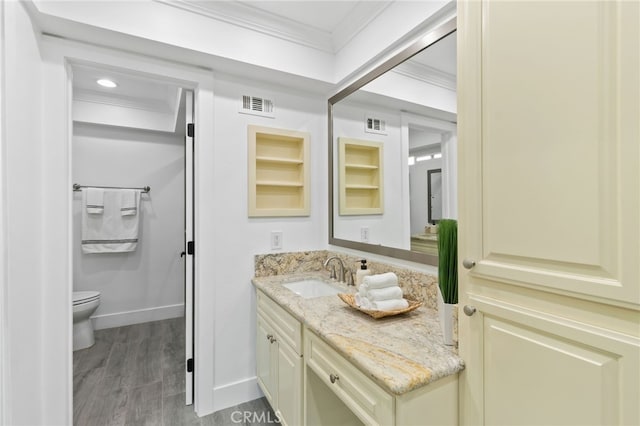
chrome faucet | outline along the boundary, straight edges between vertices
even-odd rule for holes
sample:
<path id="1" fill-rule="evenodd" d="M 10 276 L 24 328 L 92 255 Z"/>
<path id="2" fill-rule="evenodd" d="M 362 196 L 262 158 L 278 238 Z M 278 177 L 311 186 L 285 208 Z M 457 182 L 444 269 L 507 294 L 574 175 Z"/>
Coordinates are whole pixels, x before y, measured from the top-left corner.
<path id="1" fill-rule="evenodd" d="M 332 260 L 337 260 L 340 268 L 338 276 L 336 276 L 336 271 L 335 266 L 330 269 L 330 279 L 337 279 L 342 282 L 346 282 L 348 286 L 349 285 L 354 285 L 353 276 L 352 272 L 347 268 L 345 266 L 342 260 L 337 256 L 330 256 L 324 263 L 324 267 L 326 268 Z"/>

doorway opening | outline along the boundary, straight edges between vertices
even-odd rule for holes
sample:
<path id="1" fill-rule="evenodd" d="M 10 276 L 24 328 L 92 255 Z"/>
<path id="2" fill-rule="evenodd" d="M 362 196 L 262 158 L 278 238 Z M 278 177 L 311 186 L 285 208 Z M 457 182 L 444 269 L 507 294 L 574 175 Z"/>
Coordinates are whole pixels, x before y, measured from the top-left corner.
<path id="1" fill-rule="evenodd" d="M 408 149 L 409 192 L 410 206 L 410 216 L 411 250 L 438 256 L 437 230 L 436 226 L 442 218 L 457 218 L 456 183 L 455 177 L 457 168 L 456 155 L 457 136 L 456 123 L 447 122 L 429 117 L 424 117 L 405 113 L 404 124 Z"/>
<path id="2" fill-rule="evenodd" d="M 73 368 L 73 424 L 108 422 L 116 415 L 133 422 L 140 416 L 162 422 L 173 412 L 181 411 L 194 400 L 193 362 L 194 342 L 193 336 L 194 266 L 193 240 L 194 202 L 193 180 L 194 122 L 194 96 L 191 90 L 162 77 L 89 63 L 72 63 L 73 119 L 72 151 L 73 207 L 73 247 L 74 339 Z M 93 329 L 77 327 L 81 310 L 93 309 L 89 321 Z M 83 335 L 77 339 L 78 331 L 93 333 L 90 339 Z M 127 224 L 111 226 L 119 220 Z"/>

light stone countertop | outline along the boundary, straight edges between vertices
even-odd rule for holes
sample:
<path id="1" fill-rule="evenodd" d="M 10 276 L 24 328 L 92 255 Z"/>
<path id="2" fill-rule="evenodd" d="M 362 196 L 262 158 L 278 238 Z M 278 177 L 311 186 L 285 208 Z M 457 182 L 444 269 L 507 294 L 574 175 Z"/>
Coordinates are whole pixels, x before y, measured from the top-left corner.
<path id="1" fill-rule="evenodd" d="M 311 273 L 258 277 L 251 279 L 254 285 L 308 327 L 364 373 L 392 394 L 399 395 L 406 393 L 464 369 L 464 363 L 453 347 L 444 345 L 438 319 L 438 313 L 423 306 L 414 311 L 396 316 L 375 319 L 348 306 L 336 296 L 329 296 L 305 299 L 286 288 L 282 284 L 306 278 L 320 278 L 345 292 L 354 293 L 354 287 L 347 288 L 344 284 L 329 280 L 326 273 Z"/>

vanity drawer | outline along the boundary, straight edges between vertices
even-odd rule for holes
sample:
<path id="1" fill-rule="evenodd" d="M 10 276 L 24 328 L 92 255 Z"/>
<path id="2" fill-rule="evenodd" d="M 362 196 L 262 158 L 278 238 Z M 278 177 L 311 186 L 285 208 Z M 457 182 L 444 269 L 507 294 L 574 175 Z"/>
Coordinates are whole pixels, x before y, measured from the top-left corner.
<path id="1" fill-rule="evenodd" d="M 366 424 L 371 425 L 377 424 L 389 426 L 394 424 L 394 397 L 385 391 L 375 383 L 316 335 L 308 329 L 305 329 L 305 351 L 306 363 L 344 403 L 355 414 Z M 334 380 L 332 384 L 332 374 Z"/>
<path id="2" fill-rule="evenodd" d="M 302 355 L 302 329 L 300 321 L 299 321 L 262 292 L 263 291 L 257 290 L 257 303 L 258 313 L 266 317 L 273 326 L 280 339 L 288 344 L 298 355 Z"/>

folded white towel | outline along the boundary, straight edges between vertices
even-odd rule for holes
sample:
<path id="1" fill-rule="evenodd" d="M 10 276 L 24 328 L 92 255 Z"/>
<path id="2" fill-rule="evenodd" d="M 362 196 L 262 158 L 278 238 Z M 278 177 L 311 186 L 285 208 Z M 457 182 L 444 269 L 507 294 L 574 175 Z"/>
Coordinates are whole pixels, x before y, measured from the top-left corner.
<path id="1" fill-rule="evenodd" d="M 366 296 L 363 296 L 357 293 L 355 296 L 355 301 L 358 306 L 363 309 L 369 310 L 386 311 L 392 311 L 404 309 L 408 307 L 409 305 L 407 300 L 403 298 L 373 301 L 369 300 Z"/>
<path id="2" fill-rule="evenodd" d="M 402 299 L 403 295 L 402 289 L 398 286 L 393 286 L 395 287 L 390 287 L 378 289 L 371 289 L 366 292 L 366 297 L 371 301 L 378 301 L 394 299 Z"/>
<path id="3" fill-rule="evenodd" d="M 103 214 L 104 208 L 104 190 L 99 188 L 86 188 L 82 190 L 83 200 L 83 206 L 85 206 L 88 214 Z"/>
<path id="4" fill-rule="evenodd" d="M 391 300 L 386 300 L 372 301 L 371 303 L 373 310 L 388 311 L 392 311 L 404 309 L 408 307 L 408 303 L 406 299 L 389 299 Z"/>
<path id="5" fill-rule="evenodd" d="M 121 207 L 120 209 L 122 217 L 123 216 L 137 215 L 138 206 L 139 204 L 140 190 L 131 190 L 125 189 L 121 191 Z"/>
<path id="6" fill-rule="evenodd" d="M 357 290 L 359 291 L 356 293 L 363 297 L 366 297 L 366 295 L 369 289 L 368 285 L 367 285 L 364 283 L 360 284 L 360 285 Z"/>
<path id="7" fill-rule="evenodd" d="M 369 290 L 373 289 L 377 289 L 396 286 L 398 285 L 398 280 L 396 274 L 391 272 L 386 273 L 374 275 L 365 276 L 363 280 L 363 284 L 366 284 Z"/>
<path id="8" fill-rule="evenodd" d="M 363 309 L 371 310 L 372 308 L 371 302 L 365 297 L 360 295 L 361 294 L 356 294 L 355 297 L 355 301 L 358 306 Z"/>
<path id="9" fill-rule="evenodd" d="M 87 210 L 82 208 L 82 247 L 83 253 L 105 253 L 128 252 L 136 250 L 138 239 L 139 220 L 140 215 L 127 215 L 123 216 L 121 211 L 122 205 L 122 197 L 121 190 L 104 190 L 104 212 L 102 215 L 88 214 Z"/>

